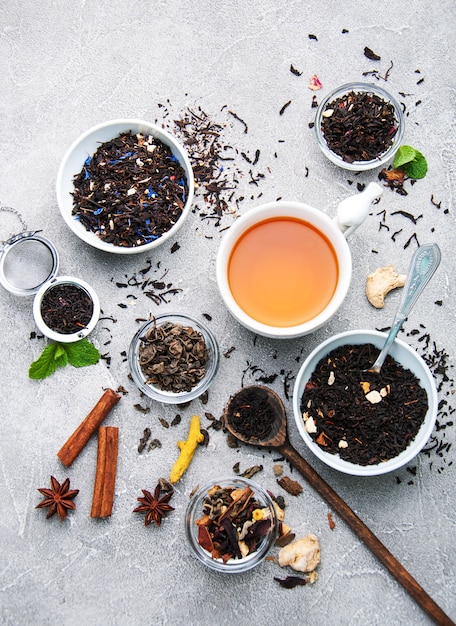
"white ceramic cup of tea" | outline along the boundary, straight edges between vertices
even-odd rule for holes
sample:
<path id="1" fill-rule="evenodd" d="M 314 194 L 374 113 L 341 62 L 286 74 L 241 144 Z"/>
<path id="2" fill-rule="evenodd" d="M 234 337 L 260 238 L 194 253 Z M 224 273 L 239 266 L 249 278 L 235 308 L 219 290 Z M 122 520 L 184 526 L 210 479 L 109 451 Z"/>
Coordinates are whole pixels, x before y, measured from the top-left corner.
<path id="1" fill-rule="evenodd" d="M 382 188 L 375 183 L 370 183 L 363 192 L 342 201 L 333 220 L 323 212 L 304 203 L 283 201 L 272 202 L 252 208 L 234 222 L 224 236 L 218 251 L 216 266 L 216 279 L 222 297 L 228 309 L 237 321 L 255 333 L 271 338 L 293 338 L 308 334 L 325 324 L 338 310 L 345 298 L 351 282 L 352 260 L 347 238 L 367 217 L 372 202 L 382 194 Z"/>

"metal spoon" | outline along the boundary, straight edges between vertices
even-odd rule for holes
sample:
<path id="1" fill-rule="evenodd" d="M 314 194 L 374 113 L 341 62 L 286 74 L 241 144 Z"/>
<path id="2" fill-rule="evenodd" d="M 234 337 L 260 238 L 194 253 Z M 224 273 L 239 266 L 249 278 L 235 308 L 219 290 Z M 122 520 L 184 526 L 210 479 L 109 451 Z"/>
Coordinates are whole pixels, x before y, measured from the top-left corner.
<path id="1" fill-rule="evenodd" d="M 272 448 L 276 449 L 294 465 L 311 486 L 326 500 L 331 507 L 349 526 L 427 614 L 438 624 L 455 625 L 452 621 L 390 552 L 377 537 L 362 521 L 345 502 L 307 462 L 292 446 L 287 435 L 287 422 L 285 408 L 279 396 L 269 388 L 261 386 L 251 386 L 243 388 L 231 397 L 224 410 L 225 427 L 239 440 L 250 445 Z M 233 424 L 235 411 L 240 399 L 243 405 L 247 405 L 246 396 L 251 393 L 259 394 L 260 399 L 270 408 L 274 416 L 274 421 L 268 435 L 262 438 L 252 437 L 246 437 L 236 429 Z"/>
<path id="2" fill-rule="evenodd" d="M 388 335 L 384 345 L 376 360 L 372 366 L 364 371 L 371 373 L 379 373 L 390 348 L 400 329 L 418 298 L 432 277 L 439 265 L 441 257 L 440 249 L 437 244 L 426 244 L 419 247 L 414 254 L 411 261 L 406 282 L 399 307 Z"/>

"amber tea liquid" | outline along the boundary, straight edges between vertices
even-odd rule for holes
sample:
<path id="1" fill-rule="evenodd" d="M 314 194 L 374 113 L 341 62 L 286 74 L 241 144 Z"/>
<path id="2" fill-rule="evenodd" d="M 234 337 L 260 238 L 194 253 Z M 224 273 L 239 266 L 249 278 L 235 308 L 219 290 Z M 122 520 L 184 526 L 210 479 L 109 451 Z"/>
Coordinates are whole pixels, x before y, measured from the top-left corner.
<path id="1" fill-rule="evenodd" d="M 277 327 L 287 327 L 302 324 L 312 319 L 324 310 L 334 295 L 338 281 L 339 271 L 336 253 L 329 239 L 312 225 L 302 220 L 286 217 L 279 217 L 265 220 L 253 226 L 242 234 L 234 246 L 228 265 L 228 279 L 232 295 L 241 309 L 258 322 Z"/>

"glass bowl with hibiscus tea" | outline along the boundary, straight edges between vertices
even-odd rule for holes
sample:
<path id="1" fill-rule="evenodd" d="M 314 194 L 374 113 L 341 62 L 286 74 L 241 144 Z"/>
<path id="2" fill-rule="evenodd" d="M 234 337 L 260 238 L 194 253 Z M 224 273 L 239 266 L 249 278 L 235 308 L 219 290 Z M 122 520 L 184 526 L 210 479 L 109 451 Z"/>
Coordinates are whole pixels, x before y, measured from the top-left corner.
<path id="1" fill-rule="evenodd" d="M 165 313 L 154 317 L 137 331 L 130 345 L 128 360 L 132 377 L 141 392 L 152 399 L 169 404 L 184 404 L 198 397 L 208 389 L 217 374 L 219 363 L 219 347 L 215 336 L 206 324 L 192 316 L 178 313 Z"/>
<path id="2" fill-rule="evenodd" d="M 393 158 L 401 143 L 403 137 L 405 122 L 402 108 L 393 96 L 379 86 L 363 83 L 350 83 L 337 88 L 321 102 L 317 110 L 314 126 L 318 144 L 324 155 L 335 164 L 343 168 L 354 171 L 368 170 L 383 166 Z"/>
<path id="3" fill-rule="evenodd" d="M 303 440 L 313 454 L 330 467 L 347 474 L 362 476 L 374 476 L 394 471 L 407 464 L 425 447 L 435 426 L 438 404 L 436 387 L 432 374 L 424 360 L 405 342 L 395 339 L 379 374 L 366 372 L 374 362 L 385 342 L 387 334 L 379 331 L 367 330 L 357 330 L 341 333 L 323 342 L 308 357 L 298 373 L 293 392 L 293 410 L 296 424 Z"/>
<path id="4" fill-rule="evenodd" d="M 279 524 L 273 500 L 266 490 L 252 480 L 245 478 L 234 477 L 215 479 L 205 484 L 192 496 L 186 512 L 185 525 L 186 536 L 193 553 L 201 563 L 216 571 L 226 573 L 238 573 L 247 571 L 262 562 L 276 541 Z"/>

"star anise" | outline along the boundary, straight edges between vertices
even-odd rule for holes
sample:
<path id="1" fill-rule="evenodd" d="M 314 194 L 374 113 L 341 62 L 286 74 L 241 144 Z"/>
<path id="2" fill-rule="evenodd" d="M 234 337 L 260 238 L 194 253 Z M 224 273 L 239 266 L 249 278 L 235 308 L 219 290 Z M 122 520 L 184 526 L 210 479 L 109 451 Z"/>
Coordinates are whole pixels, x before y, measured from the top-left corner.
<path id="1" fill-rule="evenodd" d="M 38 491 L 46 498 L 35 507 L 38 508 L 50 507 L 45 519 L 51 518 L 57 511 L 61 521 L 66 519 L 68 509 L 74 510 L 76 506 L 73 501 L 72 501 L 79 492 L 79 490 L 70 490 L 70 481 L 68 477 L 61 485 L 57 480 L 52 475 L 50 479 L 51 485 L 51 489 L 42 488 L 38 488 Z"/>
<path id="2" fill-rule="evenodd" d="M 174 490 L 169 491 L 160 497 L 162 489 L 159 482 L 156 487 L 153 496 L 150 491 L 143 489 L 142 490 L 144 497 L 138 497 L 137 500 L 142 504 L 133 510 L 133 512 L 146 513 L 144 524 L 147 526 L 153 521 L 158 526 L 160 526 L 163 518 L 167 516 L 169 512 L 175 510 L 168 503 L 174 492 Z"/>

